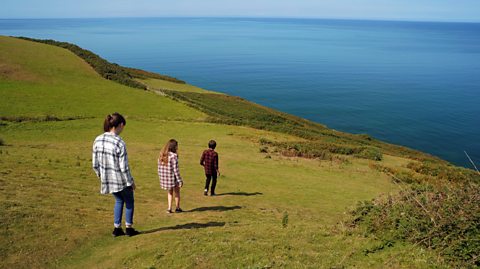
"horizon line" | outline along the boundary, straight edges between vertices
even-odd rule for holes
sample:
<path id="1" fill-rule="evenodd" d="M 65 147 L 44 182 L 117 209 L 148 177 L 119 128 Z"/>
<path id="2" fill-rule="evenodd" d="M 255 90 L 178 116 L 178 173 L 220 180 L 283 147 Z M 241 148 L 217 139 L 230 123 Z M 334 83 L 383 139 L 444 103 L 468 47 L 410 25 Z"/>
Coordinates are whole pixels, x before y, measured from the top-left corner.
<path id="1" fill-rule="evenodd" d="M 378 18 L 365 18 L 331 17 L 309 17 L 265 16 L 114 16 L 110 17 L 106 16 L 99 16 L 97 17 L 27 17 L 5 18 L 0 18 L 0 20 L 50 20 L 85 19 L 146 19 L 151 18 L 149 19 L 159 18 L 157 19 L 166 18 L 191 18 L 228 19 L 286 19 L 309 20 L 332 20 L 355 21 L 373 21 L 396 22 L 408 22 L 431 23 L 471 23 L 473 24 L 480 23 L 480 20 L 444 20 L 412 19 Z"/>

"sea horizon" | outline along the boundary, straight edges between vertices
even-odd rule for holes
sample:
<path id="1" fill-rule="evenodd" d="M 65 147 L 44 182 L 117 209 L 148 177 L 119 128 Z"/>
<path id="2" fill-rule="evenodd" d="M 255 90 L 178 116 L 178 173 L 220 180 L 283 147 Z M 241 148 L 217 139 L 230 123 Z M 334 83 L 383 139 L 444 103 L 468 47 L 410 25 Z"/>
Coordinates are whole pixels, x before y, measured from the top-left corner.
<path id="1" fill-rule="evenodd" d="M 263 19 L 276 19 L 283 20 L 281 19 L 304 20 L 328 20 L 351 21 L 360 21 L 383 22 L 395 22 L 428 23 L 443 23 L 450 24 L 448 23 L 471 24 L 480 24 L 480 21 L 464 20 L 434 20 L 412 19 L 373 18 L 351 18 L 343 17 L 345 18 L 329 17 L 292 17 L 270 16 L 114 16 L 110 17 L 100 16 L 98 17 L 32 17 L 0 18 L 0 20 L 79 20 L 86 19 L 84 20 L 95 19 L 204 19 Z"/>

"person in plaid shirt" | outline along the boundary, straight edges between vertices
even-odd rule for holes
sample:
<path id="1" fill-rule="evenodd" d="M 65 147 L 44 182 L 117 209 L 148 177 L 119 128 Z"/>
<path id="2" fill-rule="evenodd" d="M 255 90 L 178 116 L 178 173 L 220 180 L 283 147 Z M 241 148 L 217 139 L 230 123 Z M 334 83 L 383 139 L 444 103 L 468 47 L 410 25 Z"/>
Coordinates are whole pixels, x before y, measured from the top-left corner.
<path id="1" fill-rule="evenodd" d="M 183 185 L 183 181 L 180 175 L 178 161 L 178 157 L 177 153 L 178 149 L 178 142 L 171 138 L 163 148 L 160 154 L 158 161 L 158 172 L 160 183 L 161 188 L 168 191 L 167 198 L 168 202 L 168 206 L 167 213 L 172 213 L 172 198 L 175 193 L 175 201 L 176 207 L 175 212 L 179 213 L 183 211 L 180 207 L 180 189 Z"/>
<path id="2" fill-rule="evenodd" d="M 217 174 L 219 174 L 218 163 L 218 155 L 215 151 L 216 145 L 216 141 L 210 140 L 208 144 L 209 149 L 205 150 L 202 155 L 200 161 L 200 165 L 204 166 L 205 173 L 206 177 L 205 189 L 204 190 L 204 195 L 207 197 L 210 184 L 211 180 L 212 182 L 210 194 L 211 196 L 215 196 L 215 190 L 217 182 Z"/>
<path id="3" fill-rule="evenodd" d="M 92 162 L 93 169 L 101 182 L 101 194 L 113 194 L 116 200 L 114 208 L 114 229 L 112 233 L 114 237 L 125 234 L 121 227 L 122 214 L 124 203 L 126 208 L 126 235 L 131 236 L 136 235 L 140 233 L 133 228 L 134 196 L 133 192 L 136 187 L 129 168 L 127 152 L 125 143 L 119 135 L 123 130 L 126 124 L 125 118 L 120 113 L 114 113 L 107 116 L 104 122 L 104 133 L 96 137 L 93 145 Z"/>

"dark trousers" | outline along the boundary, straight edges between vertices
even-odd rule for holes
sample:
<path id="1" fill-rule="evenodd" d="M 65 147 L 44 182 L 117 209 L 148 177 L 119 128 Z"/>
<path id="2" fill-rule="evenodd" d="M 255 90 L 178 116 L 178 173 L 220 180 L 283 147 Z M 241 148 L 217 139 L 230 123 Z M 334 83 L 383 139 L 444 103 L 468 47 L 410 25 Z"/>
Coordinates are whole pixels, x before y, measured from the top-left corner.
<path id="1" fill-rule="evenodd" d="M 212 180 L 211 190 L 210 194 L 215 194 L 215 189 L 217 182 L 217 175 L 216 173 L 211 175 L 206 174 L 206 181 L 205 188 L 208 192 L 209 189 L 210 183 Z"/>

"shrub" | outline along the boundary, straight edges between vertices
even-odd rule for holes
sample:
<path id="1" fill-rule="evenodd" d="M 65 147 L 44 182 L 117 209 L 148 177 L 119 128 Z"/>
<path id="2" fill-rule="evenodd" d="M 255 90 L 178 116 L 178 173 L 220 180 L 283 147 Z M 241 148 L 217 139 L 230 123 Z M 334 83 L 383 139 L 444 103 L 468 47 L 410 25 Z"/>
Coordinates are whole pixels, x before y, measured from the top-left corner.
<path id="1" fill-rule="evenodd" d="M 363 227 L 367 232 L 374 233 L 384 241 L 405 240 L 435 250 L 456 266 L 467 267 L 480 266 L 479 256 L 480 250 L 480 242 L 479 238 L 480 230 L 480 188 L 478 184 L 471 183 L 436 186 L 423 184 L 410 185 L 399 193 L 360 203 L 353 212 L 353 225 Z"/>
<path id="2" fill-rule="evenodd" d="M 370 163 L 369 167 L 380 172 L 382 172 L 392 177 L 393 181 L 396 182 L 401 182 L 410 184 L 411 183 L 420 183 L 435 180 L 431 178 L 413 173 L 411 170 L 405 169 L 401 169 L 388 167 L 377 163 Z"/>
<path id="3" fill-rule="evenodd" d="M 370 141 L 374 140 L 373 139 L 372 137 L 367 134 L 359 134 L 358 137 L 365 140 Z"/>
<path id="4" fill-rule="evenodd" d="M 427 175 L 425 176 L 435 177 L 441 180 L 452 181 L 472 181 L 480 183 L 480 175 L 471 169 L 467 169 L 459 167 L 455 167 L 450 165 L 446 165 L 441 163 L 424 161 L 425 162 L 410 162 L 407 167 L 420 174 Z"/>
<path id="5" fill-rule="evenodd" d="M 273 143 L 267 139 L 262 137 L 262 138 L 259 139 L 259 143 L 262 145 L 269 145 Z"/>
<path id="6" fill-rule="evenodd" d="M 383 157 L 383 156 L 380 150 L 376 148 L 372 148 L 370 147 L 364 149 L 360 152 L 354 155 L 356 157 L 360 158 L 369 159 L 377 161 L 381 161 Z"/>

